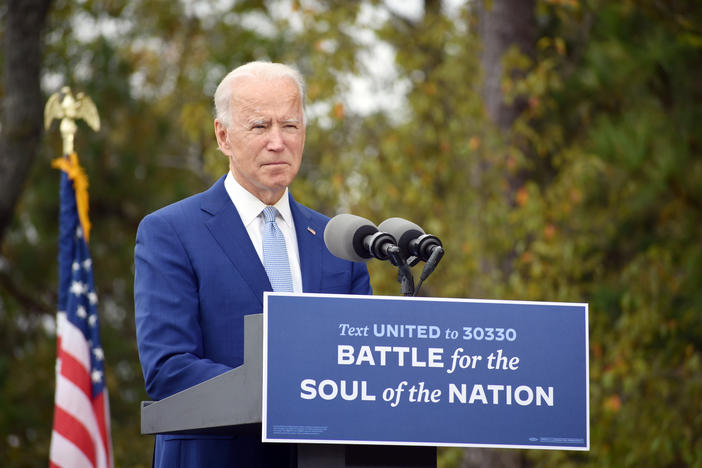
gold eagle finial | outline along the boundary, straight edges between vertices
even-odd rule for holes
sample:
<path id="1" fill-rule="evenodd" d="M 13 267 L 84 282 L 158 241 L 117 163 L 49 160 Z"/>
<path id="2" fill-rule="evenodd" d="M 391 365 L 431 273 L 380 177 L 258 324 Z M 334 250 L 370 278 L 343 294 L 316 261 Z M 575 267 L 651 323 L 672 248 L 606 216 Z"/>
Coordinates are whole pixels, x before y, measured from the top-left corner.
<path id="1" fill-rule="evenodd" d="M 77 130 L 75 121 L 82 118 L 94 131 L 98 131 L 100 127 L 100 121 L 96 106 L 92 100 L 88 96 L 81 92 L 77 93 L 74 97 L 69 87 L 63 87 L 61 91 L 50 96 L 46 104 L 44 112 L 44 118 L 45 128 L 48 130 L 51 124 L 54 119 L 60 119 L 60 131 L 63 143 L 63 152 L 64 156 L 71 155 L 74 151 L 74 136 Z"/>

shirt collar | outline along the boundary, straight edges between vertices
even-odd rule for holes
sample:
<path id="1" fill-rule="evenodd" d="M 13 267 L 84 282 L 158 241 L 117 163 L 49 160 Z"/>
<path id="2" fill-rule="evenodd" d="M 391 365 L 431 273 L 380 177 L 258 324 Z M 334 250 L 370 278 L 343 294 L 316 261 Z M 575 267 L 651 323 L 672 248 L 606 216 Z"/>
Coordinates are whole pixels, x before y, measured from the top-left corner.
<path id="1" fill-rule="evenodd" d="M 266 205 L 237 182 L 230 170 L 224 181 L 225 188 L 231 200 L 238 212 L 242 220 L 243 224 L 247 227 L 259 216 Z M 278 211 L 284 222 L 290 227 L 294 229 L 294 225 L 289 200 L 288 188 L 286 188 L 282 197 L 273 205 Z"/>

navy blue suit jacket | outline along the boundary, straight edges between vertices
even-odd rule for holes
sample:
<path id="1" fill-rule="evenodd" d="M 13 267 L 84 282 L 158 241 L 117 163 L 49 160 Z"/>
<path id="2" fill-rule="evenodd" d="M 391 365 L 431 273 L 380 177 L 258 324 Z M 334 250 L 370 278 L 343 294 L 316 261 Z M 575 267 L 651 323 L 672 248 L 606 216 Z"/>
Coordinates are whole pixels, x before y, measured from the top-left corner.
<path id="1" fill-rule="evenodd" d="M 225 190 L 223 177 L 208 190 L 161 209 L 145 217 L 138 227 L 135 251 L 135 313 L 138 348 L 148 394 L 156 401 L 243 364 L 243 316 L 262 312 L 263 292 L 272 290 L 266 273 L 238 213 Z M 297 236 L 304 292 L 372 294 L 366 265 L 342 260 L 332 255 L 324 244 L 323 233 L 329 218 L 299 204 L 290 197 L 290 204 Z M 156 437 L 155 466 L 274 466 L 279 464 L 275 457 L 281 457 L 280 444 L 261 444 L 260 438 L 198 435 L 160 435 Z"/>

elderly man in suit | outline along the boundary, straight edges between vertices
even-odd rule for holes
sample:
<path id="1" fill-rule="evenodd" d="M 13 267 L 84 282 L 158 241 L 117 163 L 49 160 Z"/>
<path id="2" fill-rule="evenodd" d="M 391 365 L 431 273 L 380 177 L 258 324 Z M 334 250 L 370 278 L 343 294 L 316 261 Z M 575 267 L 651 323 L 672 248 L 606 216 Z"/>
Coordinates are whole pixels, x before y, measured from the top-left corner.
<path id="1" fill-rule="evenodd" d="M 372 294 L 366 265 L 342 260 L 331 255 L 324 244 L 323 233 L 329 218 L 296 202 L 288 192 L 288 187 L 298 172 L 305 142 L 304 81 L 296 69 L 277 63 L 252 62 L 235 69 L 223 79 L 216 91 L 214 128 L 219 148 L 229 159 L 229 172 L 206 191 L 163 208 L 145 217 L 138 229 L 135 251 L 135 311 L 138 347 L 147 391 L 152 399 L 161 399 L 239 366 L 243 360 L 243 321 L 246 314 L 262 313 L 263 291 Z M 160 435 L 156 437 L 154 465 L 160 467 L 203 466 L 288 466 L 293 458 L 287 444 L 262 444 L 256 436 Z"/>

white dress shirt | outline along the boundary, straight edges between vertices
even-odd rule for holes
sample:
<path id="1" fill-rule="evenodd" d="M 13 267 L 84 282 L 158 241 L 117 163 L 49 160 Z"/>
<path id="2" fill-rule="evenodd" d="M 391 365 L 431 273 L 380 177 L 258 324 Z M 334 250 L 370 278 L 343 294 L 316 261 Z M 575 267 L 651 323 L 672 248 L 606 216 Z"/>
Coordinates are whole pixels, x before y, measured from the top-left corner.
<path id="1" fill-rule="evenodd" d="M 244 225 L 262 264 L 263 264 L 263 234 L 264 220 L 262 212 L 266 205 L 237 182 L 230 171 L 227 175 L 224 182 L 225 188 L 237 211 Z M 284 236 L 289 260 L 294 293 L 302 293 L 302 281 L 298 247 L 295 227 L 290 207 L 287 187 L 281 199 L 273 206 L 279 211 L 275 221 Z"/>

